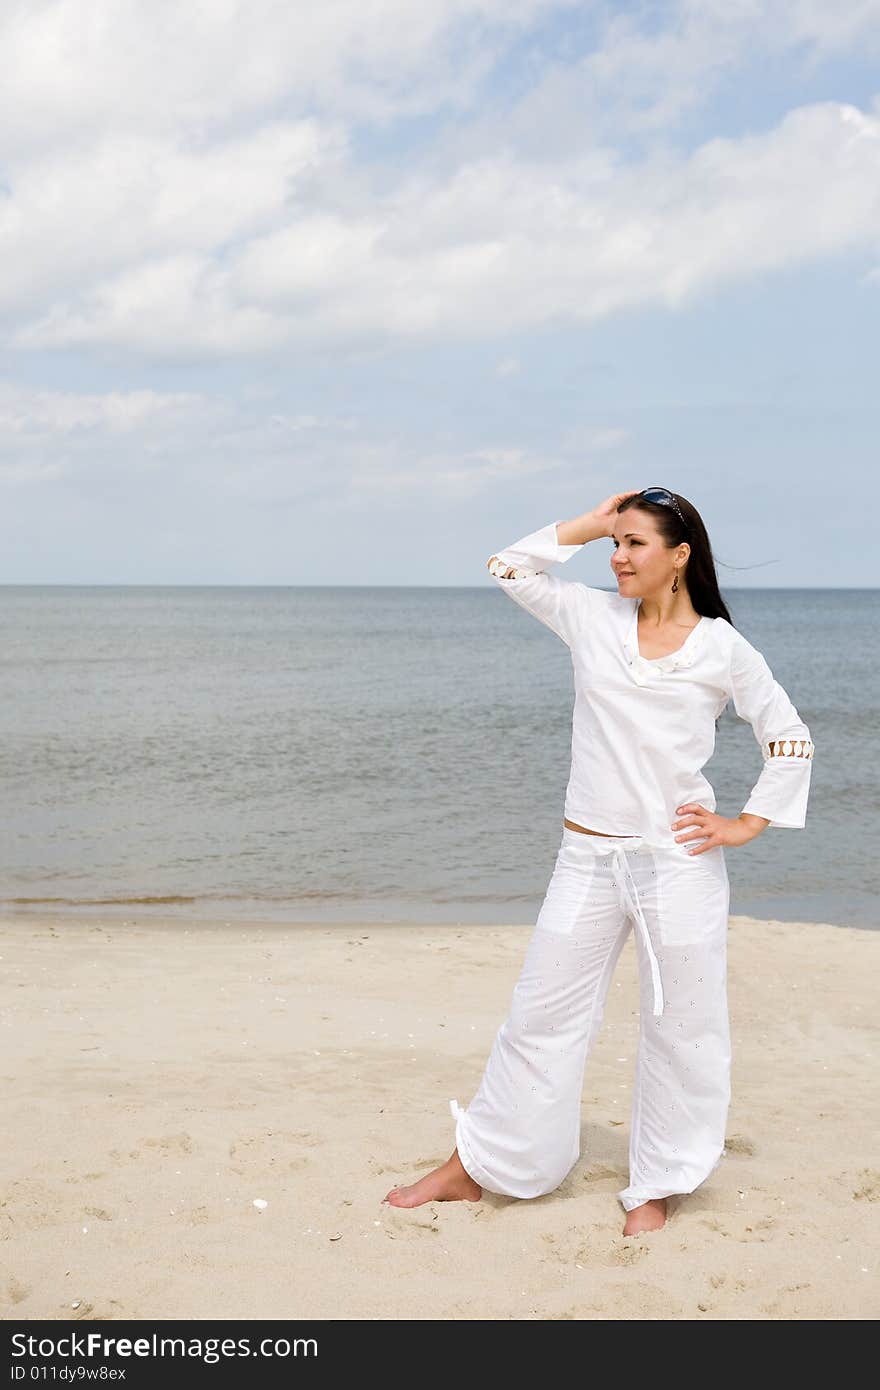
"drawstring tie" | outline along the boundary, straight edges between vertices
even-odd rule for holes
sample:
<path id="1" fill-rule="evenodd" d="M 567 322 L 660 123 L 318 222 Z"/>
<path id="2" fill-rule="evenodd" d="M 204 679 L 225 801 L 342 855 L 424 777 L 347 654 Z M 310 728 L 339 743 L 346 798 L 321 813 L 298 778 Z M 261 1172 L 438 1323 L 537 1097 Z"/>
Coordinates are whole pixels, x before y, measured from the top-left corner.
<path id="1" fill-rule="evenodd" d="M 653 991 L 653 1016 L 660 1016 L 664 1009 L 664 1002 L 660 969 L 654 950 L 649 930 L 644 915 L 636 886 L 632 876 L 624 845 L 617 843 L 607 847 L 597 846 L 598 853 L 611 854 L 618 871 L 618 886 L 620 897 L 620 904 L 623 909 L 632 913 L 638 929 L 641 933 L 650 966 Z M 642 839 L 640 836 L 627 837 L 634 841 Z"/>

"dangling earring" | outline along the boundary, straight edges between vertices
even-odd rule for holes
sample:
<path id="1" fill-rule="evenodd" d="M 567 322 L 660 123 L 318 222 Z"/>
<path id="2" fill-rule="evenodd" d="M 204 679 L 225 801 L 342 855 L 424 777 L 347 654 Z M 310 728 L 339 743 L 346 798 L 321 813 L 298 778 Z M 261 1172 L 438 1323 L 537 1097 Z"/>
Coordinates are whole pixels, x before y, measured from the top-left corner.
<path id="1" fill-rule="evenodd" d="M 673 583 L 671 587 L 671 592 L 676 593 L 679 587 L 678 576 L 678 570 L 676 569 Z"/>

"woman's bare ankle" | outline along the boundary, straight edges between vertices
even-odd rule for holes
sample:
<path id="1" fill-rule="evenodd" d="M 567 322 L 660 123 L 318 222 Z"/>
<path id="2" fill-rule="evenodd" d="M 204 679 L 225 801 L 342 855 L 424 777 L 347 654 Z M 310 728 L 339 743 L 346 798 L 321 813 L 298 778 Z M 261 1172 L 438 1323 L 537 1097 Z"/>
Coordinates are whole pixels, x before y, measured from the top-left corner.
<path id="1" fill-rule="evenodd" d="M 401 1207 L 414 1207 L 429 1201 L 460 1200 L 479 1201 L 482 1196 L 482 1189 L 468 1173 L 462 1164 L 456 1148 L 446 1162 L 413 1184 L 392 1188 L 383 1200 L 385 1204 Z"/>
<path id="2" fill-rule="evenodd" d="M 654 1230 L 661 1229 L 667 1220 L 667 1198 L 649 1199 L 649 1200 L 628 1212 L 623 1231 L 623 1235 L 631 1235 Z"/>

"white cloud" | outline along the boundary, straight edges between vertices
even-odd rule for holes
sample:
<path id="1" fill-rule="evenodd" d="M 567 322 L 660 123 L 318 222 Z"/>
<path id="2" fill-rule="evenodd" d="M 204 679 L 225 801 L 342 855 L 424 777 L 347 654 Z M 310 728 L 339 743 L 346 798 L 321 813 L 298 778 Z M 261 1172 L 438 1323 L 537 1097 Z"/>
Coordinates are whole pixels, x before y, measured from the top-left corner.
<path id="1" fill-rule="evenodd" d="M 824 53 L 847 49 L 856 41 L 876 42 L 880 36 L 880 0 L 846 0 L 843 4 L 829 5 L 823 0 L 786 0 L 769 6 L 765 0 L 679 0 L 677 28 L 686 33 L 691 26 L 722 27 L 740 31 L 747 39 L 758 34 L 766 47 L 775 48 L 804 44 L 812 45 Z"/>
<path id="2" fill-rule="evenodd" d="M 519 360 L 515 358 L 505 358 L 498 362 L 495 369 L 495 373 L 498 378 L 504 378 L 517 375 L 521 372 L 521 364 Z"/>
<path id="3" fill-rule="evenodd" d="M 628 429 L 615 426 L 582 427 L 566 432 L 561 442 L 566 454 L 577 455 L 585 455 L 604 454 L 620 448 L 632 440 L 632 432 Z"/>
<path id="4" fill-rule="evenodd" d="M 880 48 L 880 0 L 850 0 L 840 5 L 829 5 L 823 0 L 745 0 L 679 0 L 674 4 L 651 5 L 634 13 L 615 13 L 614 6 L 600 43 L 570 74 L 591 96 L 598 119 L 612 117 L 618 130 L 660 129 L 710 98 L 719 84 L 733 80 L 737 64 L 757 52 L 767 56 L 787 52 L 790 77 L 809 70 L 824 58 L 859 43 L 867 51 Z M 645 27 L 647 17 L 663 22 Z"/>
<path id="5" fill-rule="evenodd" d="M 143 391 L 88 393 L 30 388 L 0 381 L 0 483 L 10 487 L 30 487 L 65 481 L 75 487 L 97 484 L 98 488 L 134 483 L 139 475 L 163 467 L 171 456 L 181 457 L 183 440 L 207 429 L 209 413 L 207 399 L 196 393 Z"/>
<path id="6" fill-rule="evenodd" d="M 290 206 L 288 226 L 249 237 L 236 249 L 220 247 L 148 261 L 56 302 L 43 315 L 21 326 L 17 342 L 30 347 L 110 344 L 156 355 L 261 353 L 291 343 L 493 335 L 558 322 L 589 322 L 640 304 L 677 307 L 711 287 L 878 243 L 880 239 L 880 118 L 851 106 L 832 102 L 797 109 L 765 133 L 738 139 L 713 139 L 686 156 L 668 155 L 614 170 L 591 158 L 544 167 L 501 156 L 472 163 L 435 185 L 421 173 L 357 210 Z"/>
<path id="7" fill-rule="evenodd" d="M 201 406 L 203 398 L 192 392 L 161 393 L 151 390 L 101 393 L 82 393 L 25 388 L 8 383 L 0 383 L 0 450 L 86 431 L 97 431 L 115 435 L 130 433 L 158 421 L 171 428 L 182 414 L 191 414 Z"/>
<path id="8" fill-rule="evenodd" d="M 92 393 L 41 390 L 0 382 L 0 485 L 16 488 L 62 483 L 80 498 L 125 499 L 125 505 L 149 512 L 190 505 L 198 495 L 214 504 L 253 508 L 285 506 L 316 495 L 331 497 L 338 508 L 356 509 L 367 501 L 394 504 L 420 494 L 450 502 L 475 497 L 499 481 L 509 484 L 569 468 L 571 459 L 504 442 L 464 445 L 459 452 L 425 452 L 417 442 L 380 433 L 351 417 L 321 417 L 312 413 L 252 409 L 201 393 L 143 391 Z M 598 448 L 612 446 L 609 437 L 621 431 L 592 431 Z"/>
<path id="9" fill-rule="evenodd" d="M 880 243 L 878 114 L 836 101 L 800 107 L 763 132 L 696 142 L 691 150 L 621 144 L 638 127 L 663 129 L 710 90 L 726 64 L 746 62 L 752 45 L 810 55 L 871 48 L 880 33 L 880 0 L 827 9 L 816 0 L 682 0 L 628 12 L 596 3 L 597 37 L 592 50 L 562 59 L 540 22 L 572 7 L 573 0 L 333 0 L 324 6 L 263 0 L 246 7 L 226 1 L 161 0 L 147 8 L 133 0 L 18 0 L 0 14 L 7 80 L 0 94 L 0 150 L 6 148 L 6 196 L 0 196 L 1 310 L 6 343 L 25 349 L 107 348 L 161 361 L 262 355 L 305 344 L 347 345 L 491 335 L 561 323 L 588 323 L 637 305 L 675 307 L 717 285 L 861 248 Z M 370 160 L 358 142 L 357 122 L 441 111 L 451 100 L 460 110 L 458 145 L 428 140 L 424 159 Z M 514 103 L 486 102 L 498 119 L 487 127 L 473 104 L 481 82 L 516 35 L 531 42 L 529 76 Z M 569 119 L 574 91 L 582 92 L 593 123 Z"/>
<path id="10" fill-rule="evenodd" d="M 0 152 L 56 146 L 60 138 L 96 136 L 112 129 L 205 134 L 291 106 L 377 120 L 429 110 L 444 102 L 464 103 L 508 41 L 544 13 L 567 9 L 573 0 L 285 0 L 152 0 L 6 0 L 0 15 L 0 49 L 4 56 L 4 79 L 0 89 Z"/>
<path id="11" fill-rule="evenodd" d="M 846 256 L 845 269 L 869 291 L 880 276 L 880 104 L 865 97 L 869 58 L 880 50 L 880 0 L 639 0 L 279 0 L 8 0 L 0 9 L 4 78 L 0 91 L 0 352 L 30 354 L 16 375 L 91 384 L 83 393 L 0 384 L 0 453 L 6 573 L 66 577 L 289 577 L 291 558 L 321 537 L 296 573 L 339 577 L 319 530 L 328 517 L 355 554 L 367 527 L 386 559 L 396 552 L 381 529 L 382 513 L 432 499 L 431 524 L 463 502 L 499 491 L 537 499 L 614 486 L 615 460 L 688 458 L 685 426 L 653 413 L 638 376 L 646 355 L 634 309 L 676 310 L 721 287 Z M 778 325 L 785 369 L 821 396 L 823 350 L 804 330 L 827 306 L 802 275 L 803 322 Z M 719 354 L 732 363 L 731 394 L 755 395 L 742 345 L 757 322 L 744 295 Z M 846 401 L 860 401 L 863 324 L 855 318 Z M 685 317 L 669 333 L 679 361 L 695 350 Z M 174 542 L 187 562 L 166 572 L 161 544 Z M 681 389 L 682 405 L 701 399 L 699 381 Z M 582 331 L 616 315 L 622 322 L 607 330 Z M 264 563 L 272 532 L 280 559 Z M 458 354 L 461 340 L 489 340 Z"/>
<path id="12" fill-rule="evenodd" d="M 80 284 L 87 288 L 123 268 L 130 275 L 145 267 L 147 258 L 166 256 L 178 259 L 196 251 L 220 259 L 228 242 L 262 231 L 295 209 L 301 186 L 319 166 L 325 168 L 341 159 L 342 135 L 309 120 L 265 126 L 249 136 L 203 148 L 178 148 L 169 140 L 108 135 L 80 152 L 61 151 L 9 169 L 10 195 L 0 203 L 0 258 L 10 270 L 0 285 L 0 309 L 12 310 Z"/>
<path id="13" fill-rule="evenodd" d="M 445 502 L 459 502 L 474 498 L 497 482 L 512 483 L 565 468 L 563 461 L 519 447 L 497 444 L 462 450 L 459 455 L 405 453 L 382 445 L 361 453 L 347 488 L 348 505 L 356 505 L 363 495 L 408 503 L 415 497 L 433 498 Z"/>
<path id="14" fill-rule="evenodd" d="M 89 344 L 133 349 L 160 361 L 177 357 L 237 355 L 266 352 L 289 338 L 289 330 L 282 320 L 264 307 L 237 303 L 228 290 L 228 274 L 208 257 L 182 254 L 140 264 L 70 301 L 59 300 L 40 320 L 23 327 L 16 337 L 17 345 L 24 348 Z"/>

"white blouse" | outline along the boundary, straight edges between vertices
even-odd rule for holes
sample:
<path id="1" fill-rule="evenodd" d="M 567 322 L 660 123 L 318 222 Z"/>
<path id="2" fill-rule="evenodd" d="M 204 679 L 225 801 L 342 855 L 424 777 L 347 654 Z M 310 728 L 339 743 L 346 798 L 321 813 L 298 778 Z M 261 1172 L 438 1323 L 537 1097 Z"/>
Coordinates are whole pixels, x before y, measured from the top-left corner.
<path id="1" fill-rule="evenodd" d="M 723 617 L 702 617 L 678 650 L 660 658 L 645 658 L 639 653 L 637 629 L 640 601 L 546 573 L 548 566 L 568 561 L 583 546 L 559 544 L 555 521 L 514 543 L 490 559 L 487 566 L 503 591 L 558 635 L 570 647 L 575 685 L 570 772 L 563 815 L 580 826 L 614 835 L 639 834 L 651 846 L 681 849 L 671 828 L 679 806 L 694 801 L 715 812 L 714 791 L 701 770 L 714 752 L 716 720 L 732 697 L 737 714 L 751 724 L 765 763 L 742 811 L 769 819 L 770 827 L 802 828 L 805 824 L 814 746 L 808 729 L 761 654 Z"/>

